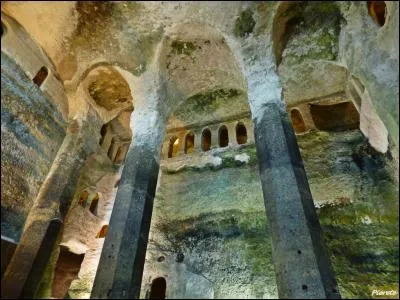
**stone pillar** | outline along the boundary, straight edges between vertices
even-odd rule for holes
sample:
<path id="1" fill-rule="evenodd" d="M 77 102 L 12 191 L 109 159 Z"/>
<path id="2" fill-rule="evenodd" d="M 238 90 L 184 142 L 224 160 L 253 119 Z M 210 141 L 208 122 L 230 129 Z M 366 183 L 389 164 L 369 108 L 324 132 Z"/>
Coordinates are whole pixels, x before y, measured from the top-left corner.
<path id="1" fill-rule="evenodd" d="M 229 142 L 229 146 L 234 146 L 238 145 L 236 138 L 236 122 L 234 122 L 226 124 L 228 130 Z"/>
<path id="2" fill-rule="evenodd" d="M 152 116 L 147 117 L 145 113 L 139 113 L 136 109 L 133 116 L 134 122 L 150 125 L 147 129 L 133 124 L 133 138 L 127 154 L 109 225 L 108 232 L 104 244 L 92 291 L 91 298 L 126 299 L 139 298 L 141 283 L 153 207 L 153 203 L 158 178 L 160 150 L 164 131 L 164 120 L 154 112 Z M 142 119 L 136 117 L 142 117 L 155 123 L 148 124 Z"/>
<path id="3" fill-rule="evenodd" d="M 67 212 L 76 187 L 80 169 L 88 157 L 98 146 L 101 124 L 96 114 L 87 120 L 70 120 L 66 135 L 48 174 L 40 189 L 26 220 L 23 232 L 16 250 L 5 272 L 1 285 L 1 292 L 2 298 L 33 298 L 51 254 L 51 251 L 59 233 L 63 219 Z"/>
<path id="4" fill-rule="evenodd" d="M 220 148 L 219 147 L 219 132 L 220 124 L 216 124 L 218 125 L 213 125 L 209 126 L 209 128 L 211 132 L 211 145 L 210 149 Z"/>
<path id="5" fill-rule="evenodd" d="M 291 123 L 285 110 L 274 103 L 267 103 L 262 105 L 263 111 L 257 112 L 257 116 L 254 120 L 255 139 L 260 168 L 260 175 L 273 249 L 273 257 L 279 296 L 281 298 L 340 298 L 336 281 L 327 250 L 324 244 L 318 217 L 315 209 L 303 164 Z"/>
<path id="6" fill-rule="evenodd" d="M 194 151 L 195 153 L 199 153 L 203 152 L 201 145 L 202 137 L 202 133 L 201 129 L 198 129 L 193 131 L 195 137 L 194 140 Z"/>

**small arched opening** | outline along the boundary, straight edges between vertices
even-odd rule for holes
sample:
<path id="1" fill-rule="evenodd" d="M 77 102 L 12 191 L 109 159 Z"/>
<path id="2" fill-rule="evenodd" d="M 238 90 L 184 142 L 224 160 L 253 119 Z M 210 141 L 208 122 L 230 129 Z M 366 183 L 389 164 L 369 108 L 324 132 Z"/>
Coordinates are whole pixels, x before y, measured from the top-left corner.
<path id="1" fill-rule="evenodd" d="M 219 128 L 219 146 L 222 147 L 227 147 L 229 143 L 228 128 L 224 125 Z"/>
<path id="2" fill-rule="evenodd" d="M 108 225 L 103 225 L 101 229 L 97 235 L 96 238 L 105 238 L 106 234 L 107 236 L 108 229 Z"/>
<path id="3" fill-rule="evenodd" d="M 385 23 L 386 22 L 387 10 L 386 6 L 385 1 L 367 1 L 368 10 L 369 14 L 375 22 L 377 24 L 382 27 Z"/>
<path id="4" fill-rule="evenodd" d="M 99 193 L 96 193 L 96 194 L 92 200 L 89 208 L 90 212 L 93 213 L 96 217 L 97 215 L 97 210 L 99 199 Z"/>
<path id="5" fill-rule="evenodd" d="M 33 81 L 39 88 L 48 76 L 48 69 L 44 66 L 40 68 L 40 69 L 33 79 Z"/>
<path id="6" fill-rule="evenodd" d="M 184 150 L 185 154 L 188 154 L 193 152 L 194 148 L 194 138 L 195 138 L 193 133 L 191 132 L 190 132 L 186 135 L 185 142 L 185 148 Z"/>
<path id="7" fill-rule="evenodd" d="M 205 151 L 209 151 L 211 147 L 211 133 L 210 129 L 204 129 L 202 133 L 202 150 Z"/>
<path id="8" fill-rule="evenodd" d="M 247 141 L 247 132 L 246 128 L 243 123 L 241 123 L 241 122 L 237 124 L 236 129 L 236 136 L 238 144 L 245 144 Z"/>
<path id="9" fill-rule="evenodd" d="M 292 125 L 296 133 L 302 133 L 306 131 L 306 129 L 304 121 L 300 112 L 298 109 L 292 109 L 291 112 L 291 117 Z"/>
<path id="10" fill-rule="evenodd" d="M 171 158 L 176 156 L 178 152 L 180 146 L 180 142 L 178 137 L 174 136 L 173 135 L 170 139 L 169 144 L 168 154 L 168 158 Z"/>
<path id="11" fill-rule="evenodd" d="M 152 299 L 165 299 L 166 295 L 166 282 L 165 278 L 161 277 L 158 277 L 153 280 L 151 285 L 150 296 L 149 298 Z"/>

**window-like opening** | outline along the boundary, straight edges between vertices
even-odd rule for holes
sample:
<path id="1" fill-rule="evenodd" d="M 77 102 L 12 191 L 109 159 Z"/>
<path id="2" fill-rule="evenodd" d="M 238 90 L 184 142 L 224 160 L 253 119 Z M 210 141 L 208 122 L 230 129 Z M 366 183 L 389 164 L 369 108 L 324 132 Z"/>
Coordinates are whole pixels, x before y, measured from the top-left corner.
<path id="1" fill-rule="evenodd" d="M 78 205 L 85 206 L 86 206 L 86 203 L 89 195 L 88 191 L 84 190 L 81 194 L 78 202 L 80 204 Z"/>
<path id="2" fill-rule="evenodd" d="M 211 131 L 209 129 L 205 129 L 202 133 L 202 150 L 205 151 L 209 151 L 211 147 Z"/>
<path id="3" fill-rule="evenodd" d="M 152 281 L 150 295 L 149 299 L 165 299 L 166 295 L 166 282 L 165 278 L 161 277 L 158 277 Z"/>
<path id="4" fill-rule="evenodd" d="M 108 229 L 108 225 L 103 225 L 103 226 L 97 235 L 96 238 L 103 238 L 107 235 Z"/>
<path id="5" fill-rule="evenodd" d="M 99 143 L 100 147 L 103 144 L 104 140 L 107 130 L 107 124 L 104 124 L 101 128 L 100 135 L 101 133 L 101 137 Z"/>
<path id="6" fill-rule="evenodd" d="M 76 254 L 69 251 L 67 247 L 60 246 L 60 253 L 57 261 L 55 270 L 54 277 L 52 284 L 51 294 L 52 298 L 64 299 L 73 280 L 77 277 L 81 267 L 84 258 L 84 254 Z"/>
<path id="7" fill-rule="evenodd" d="M 368 11 L 370 15 L 373 19 L 379 26 L 383 26 L 385 24 L 387 12 L 385 1 L 367 1 L 368 9 Z"/>
<path id="8" fill-rule="evenodd" d="M 168 154 L 168 158 L 170 158 L 175 157 L 179 150 L 180 144 L 180 143 L 179 139 L 175 136 L 174 136 L 170 138 Z"/>
<path id="9" fill-rule="evenodd" d="M 99 193 L 96 193 L 96 194 L 92 200 L 89 208 L 90 212 L 97 216 L 97 210 L 99 198 Z"/>
<path id="10" fill-rule="evenodd" d="M 357 110 L 352 102 L 344 102 L 330 105 L 318 104 L 310 104 L 310 111 L 314 122 L 317 129 L 325 131 L 339 131 L 350 130 L 359 128 L 359 114 Z"/>
<path id="11" fill-rule="evenodd" d="M 228 146 L 229 142 L 228 130 L 226 126 L 224 125 L 219 128 L 219 145 L 220 147 L 224 147 Z"/>
<path id="12" fill-rule="evenodd" d="M 305 123 L 299 110 L 295 109 L 291 110 L 291 115 L 292 125 L 296 133 L 302 133 L 306 131 Z"/>
<path id="13" fill-rule="evenodd" d="M 236 135 L 238 144 L 245 144 L 247 141 L 247 132 L 246 128 L 243 123 L 238 123 L 236 127 Z"/>
<path id="14" fill-rule="evenodd" d="M 195 137 L 193 133 L 191 132 L 187 134 L 185 140 L 185 154 L 192 153 L 194 149 L 194 139 Z"/>
<path id="15" fill-rule="evenodd" d="M 36 75 L 33 79 L 33 82 L 39 87 L 41 86 L 44 81 L 47 77 L 48 76 L 48 72 L 47 68 L 43 66 L 40 69 Z"/>

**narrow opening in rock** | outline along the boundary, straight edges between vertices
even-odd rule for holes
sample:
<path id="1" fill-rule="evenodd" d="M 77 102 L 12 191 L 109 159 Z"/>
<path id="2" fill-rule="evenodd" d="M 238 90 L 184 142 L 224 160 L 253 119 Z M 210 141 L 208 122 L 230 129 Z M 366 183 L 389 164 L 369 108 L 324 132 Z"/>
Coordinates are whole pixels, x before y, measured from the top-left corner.
<path id="1" fill-rule="evenodd" d="M 299 110 L 295 109 L 292 109 L 291 111 L 291 115 L 292 125 L 296 133 L 302 133 L 306 131 L 305 123 Z"/>
<path id="2" fill-rule="evenodd" d="M 96 238 L 103 238 L 107 235 L 108 229 L 108 225 L 103 225 L 103 226 L 97 235 Z"/>
<path id="3" fill-rule="evenodd" d="M 194 148 L 194 134 L 190 132 L 190 133 L 187 134 L 185 140 L 185 154 L 192 153 Z"/>
<path id="4" fill-rule="evenodd" d="M 103 144 L 107 129 L 107 124 L 104 124 L 101 128 L 100 135 L 101 133 L 101 137 L 99 143 L 100 147 Z"/>
<path id="5" fill-rule="evenodd" d="M 148 298 L 153 299 L 165 299 L 166 293 L 166 282 L 165 278 L 161 277 L 157 277 L 159 278 L 154 279 L 151 286 L 150 297 Z"/>
<path id="6" fill-rule="evenodd" d="M 99 194 L 97 192 L 95 196 L 92 200 L 91 203 L 91 204 L 89 208 L 90 212 L 97 216 L 97 210 L 99 198 Z"/>
<path id="7" fill-rule="evenodd" d="M 368 9 L 368 11 L 370 15 L 373 19 L 379 26 L 383 26 L 385 24 L 387 11 L 385 1 L 367 1 Z"/>
<path id="8" fill-rule="evenodd" d="M 224 147 L 228 146 L 229 142 L 228 130 L 226 126 L 224 126 L 224 125 L 220 127 L 219 132 L 219 145 L 220 147 Z"/>
<path id="9" fill-rule="evenodd" d="M 207 151 L 210 150 L 211 146 L 211 131 L 209 129 L 205 129 L 202 133 L 202 149 L 203 151 Z"/>
<path id="10" fill-rule="evenodd" d="M 33 79 L 33 81 L 36 85 L 40 87 L 44 81 L 47 77 L 48 76 L 48 72 L 47 68 L 43 66 L 40 69 L 36 75 Z"/>
<path id="11" fill-rule="evenodd" d="M 238 123 L 236 127 L 236 135 L 238 144 L 245 144 L 247 141 L 247 132 L 246 128 L 243 123 Z"/>

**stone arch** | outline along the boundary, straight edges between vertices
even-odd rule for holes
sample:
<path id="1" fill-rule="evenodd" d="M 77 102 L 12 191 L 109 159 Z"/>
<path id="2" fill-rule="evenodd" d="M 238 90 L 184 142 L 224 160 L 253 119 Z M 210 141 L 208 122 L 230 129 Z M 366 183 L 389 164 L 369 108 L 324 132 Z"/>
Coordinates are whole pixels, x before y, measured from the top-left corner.
<path id="1" fill-rule="evenodd" d="M 239 144 L 243 144 L 247 143 L 247 131 L 246 127 L 242 122 L 238 122 L 236 126 L 236 135 L 237 143 Z"/>
<path id="2" fill-rule="evenodd" d="M 302 133 L 306 131 L 306 128 L 304 120 L 301 113 L 299 109 L 295 108 L 293 108 L 290 113 L 291 121 L 292 121 L 292 125 L 296 133 Z"/>
<path id="3" fill-rule="evenodd" d="M 337 24 L 336 22 L 340 20 L 341 13 L 339 6 L 332 2 L 309 2 L 287 1 L 278 3 L 278 7 L 274 16 L 272 30 L 272 48 L 276 64 L 278 67 L 282 61 L 282 54 L 291 35 L 296 32 L 296 26 L 302 23 L 306 26 L 309 26 L 319 19 L 323 21 L 330 22 L 329 24 Z"/>
<path id="4" fill-rule="evenodd" d="M 165 299 L 166 297 L 166 281 L 164 277 L 158 277 L 153 280 L 151 286 L 149 298 L 152 299 Z"/>
<path id="5" fill-rule="evenodd" d="M 180 141 L 178 137 L 176 136 L 172 136 L 169 140 L 168 154 L 168 158 L 171 158 L 177 155 L 179 148 L 180 145 Z"/>
<path id="6" fill-rule="evenodd" d="M 187 100 L 198 95 L 206 95 L 221 90 L 227 91 L 233 90 L 239 93 L 246 92 L 247 88 L 246 82 L 241 68 L 231 49 L 228 45 L 224 35 L 212 26 L 204 23 L 180 23 L 169 29 L 161 42 L 161 48 L 157 63 L 160 71 L 161 80 L 165 81 L 166 99 L 162 104 L 168 116 L 172 113 Z M 196 59 L 190 64 L 185 63 L 187 56 L 196 56 Z M 213 62 L 209 60 L 210 55 L 217 55 L 221 58 Z M 208 85 L 199 84 L 206 81 Z"/>
<path id="7" fill-rule="evenodd" d="M 222 147 L 227 147 L 229 144 L 229 139 L 228 128 L 224 125 L 223 125 L 219 128 L 218 132 L 218 136 L 219 146 Z"/>
<path id="8" fill-rule="evenodd" d="M 212 138 L 211 130 L 208 128 L 207 128 L 202 131 L 202 138 L 201 142 L 202 150 L 205 152 L 210 150 L 211 148 L 211 136 Z"/>
<path id="9" fill-rule="evenodd" d="M 123 107 L 127 107 L 134 102 L 133 101 L 132 93 L 128 83 L 122 75 L 115 67 L 104 63 L 100 63 L 94 66 L 93 66 L 83 74 L 82 86 L 86 94 L 96 105 L 107 111 L 111 111 Z"/>
<path id="10" fill-rule="evenodd" d="M 186 134 L 185 139 L 185 148 L 184 150 L 185 154 L 188 154 L 193 152 L 194 148 L 194 144 L 195 136 L 193 132 L 190 132 Z"/>

